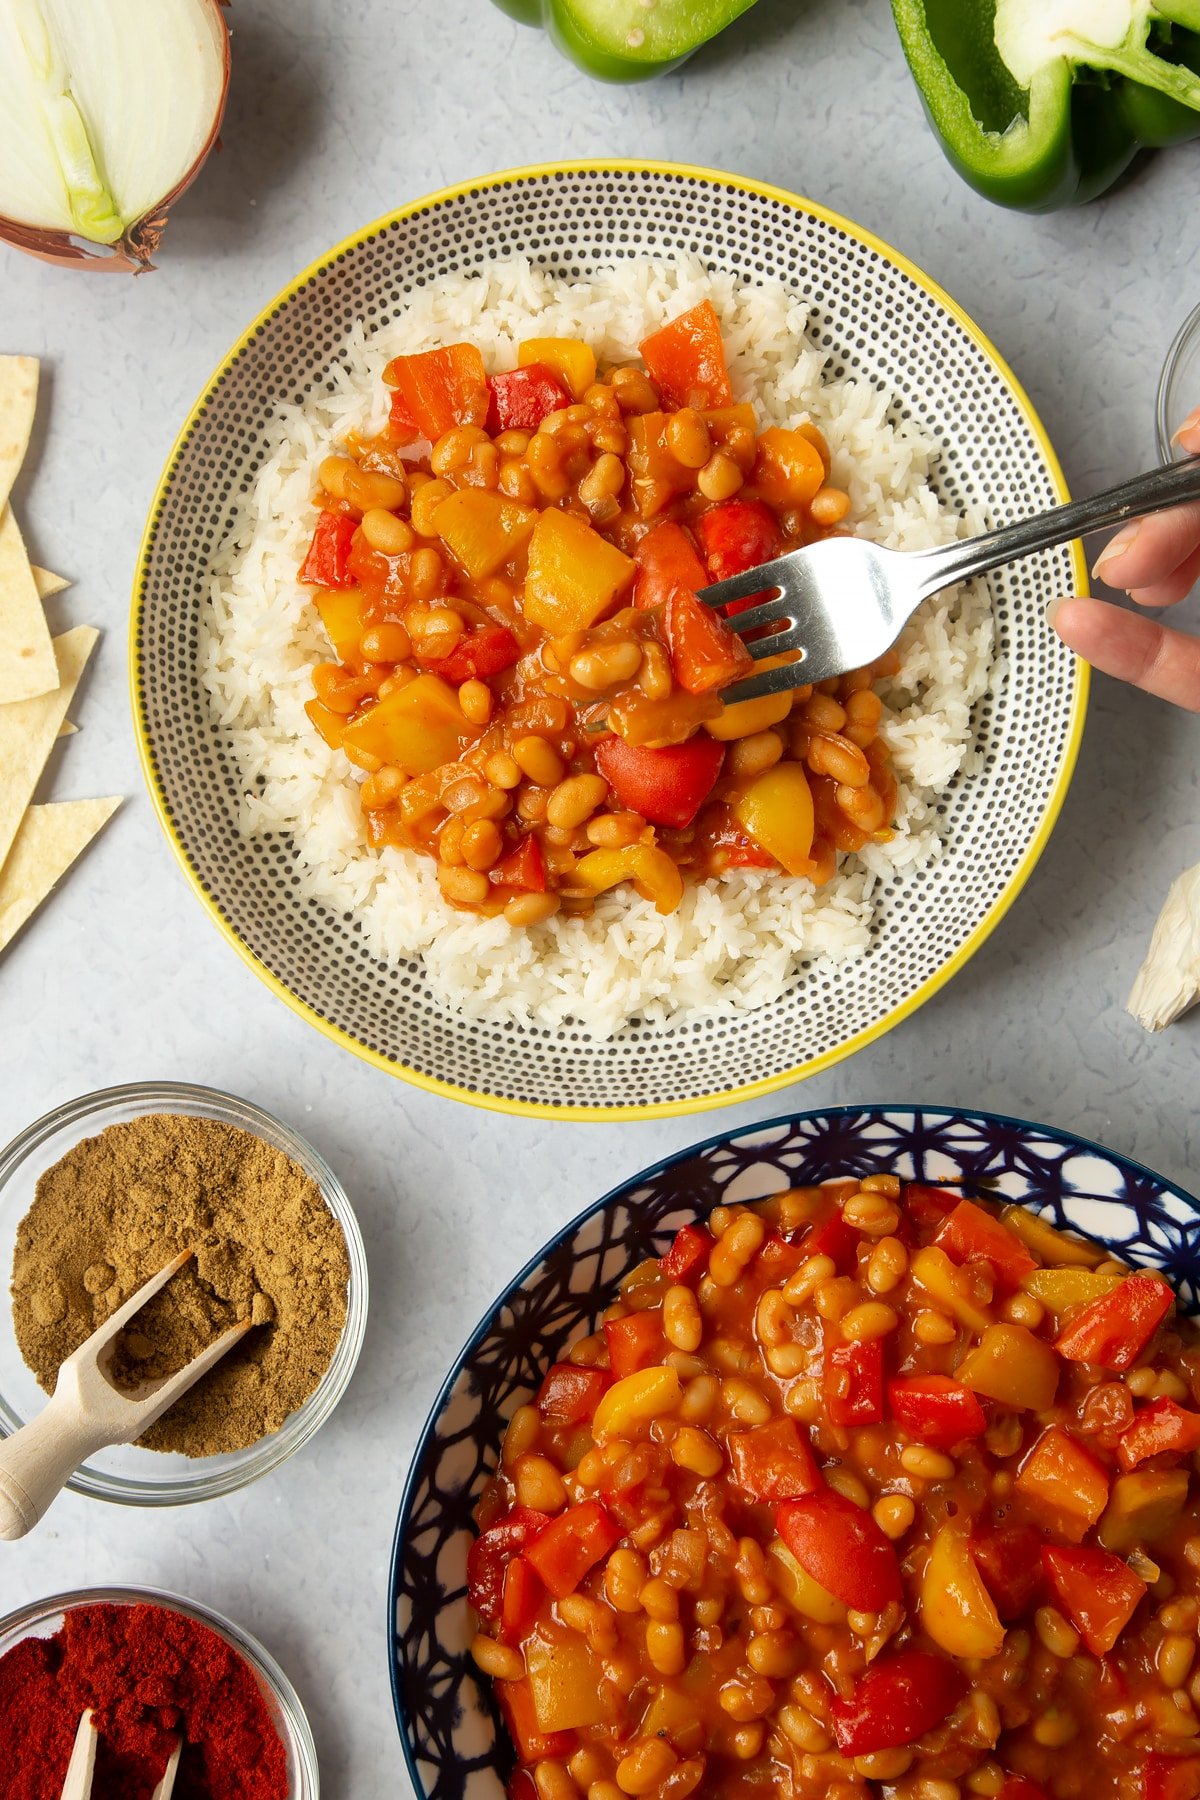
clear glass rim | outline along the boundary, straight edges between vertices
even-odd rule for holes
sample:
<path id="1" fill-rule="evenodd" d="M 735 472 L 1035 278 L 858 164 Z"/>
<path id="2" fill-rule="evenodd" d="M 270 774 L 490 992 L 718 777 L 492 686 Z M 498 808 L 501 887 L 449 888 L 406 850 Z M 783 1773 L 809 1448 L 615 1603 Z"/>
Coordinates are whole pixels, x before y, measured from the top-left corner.
<path id="1" fill-rule="evenodd" d="M 315 1743 L 305 1710 L 287 1674 L 268 1650 L 241 1625 L 202 1603 L 153 1587 L 109 1586 L 68 1591 L 29 1603 L 0 1618 L 0 1639 L 36 1627 L 78 1606 L 100 1604 L 156 1604 L 212 1628 L 248 1662 L 276 1704 L 286 1724 L 288 1745 L 299 1775 L 299 1791 L 288 1800 L 318 1800 L 320 1784 Z"/>
<path id="2" fill-rule="evenodd" d="M 316 1389 L 278 1431 L 236 1455 L 241 1459 L 215 1472 L 178 1472 L 145 1479 L 109 1475 L 85 1463 L 65 1483 L 71 1491 L 112 1502 L 138 1506 L 187 1505 L 235 1492 L 268 1474 L 309 1441 L 334 1410 L 348 1386 L 362 1348 L 368 1307 L 368 1276 L 365 1249 L 356 1216 L 340 1180 L 316 1150 L 292 1128 L 257 1104 L 204 1085 L 162 1081 L 127 1083 L 94 1091 L 58 1106 L 26 1127 L 0 1153 L 0 1196 L 31 1152 L 66 1126 L 79 1125 L 116 1106 L 144 1106 L 146 1111 L 173 1110 L 224 1120 L 267 1140 L 298 1163 L 317 1183 L 344 1236 L 350 1268 L 346 1319 L 334 1355 Z M 8 1436 L 24 1423 L 0 1393 L 0 1437 Z"/>
<path id="3" fill-rule="evenodd" d="M 1174 383 L 1182 356 L 1194 338 L 1200 338 L 1200 304 L 1186 317 L 1176 334 L 1168 351 L 1159 380 L 1156 398 L 1156 435 L 1159 458 L 1166 465 L 1175 459 L 1177 452 L 1172 440 L 1173 431 L 1178 429 L 1179 421 L 1172 422 L 1170 405 Z M 1195 398 L 1200 404 L 1200 393 Z"/>

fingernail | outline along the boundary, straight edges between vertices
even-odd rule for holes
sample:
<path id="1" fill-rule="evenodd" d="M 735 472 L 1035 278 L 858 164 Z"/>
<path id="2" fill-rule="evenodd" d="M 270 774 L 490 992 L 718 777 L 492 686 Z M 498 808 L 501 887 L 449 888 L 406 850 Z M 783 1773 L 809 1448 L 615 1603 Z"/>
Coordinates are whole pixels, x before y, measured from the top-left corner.
<path id="1" fill-rule="evenodd" d="M 1122 528 L 1104 548 L 1092 566 L 1093 575 L 1101 575 L 1106 565 L 1122 556 L 1130 549 L 1142 527 L 1142 521 L 1135 521 Z"/>
<path id="2" fill-rule="evenodd" d="M 1058 596 L 1050 600 L 1045 607 L 1045 616 L 1047 624 L 1054 630 L 1056 624 L 1056 619 L 1065 601 L 1066 596 Z"/>
<path id="3" fill-rule="evenodd" d="M 1185 434 L 1200 431 L 1200 406 L 1197 406 L 1181 424 L 1172 437 L 1172 443 L 1178 443 Z"/>

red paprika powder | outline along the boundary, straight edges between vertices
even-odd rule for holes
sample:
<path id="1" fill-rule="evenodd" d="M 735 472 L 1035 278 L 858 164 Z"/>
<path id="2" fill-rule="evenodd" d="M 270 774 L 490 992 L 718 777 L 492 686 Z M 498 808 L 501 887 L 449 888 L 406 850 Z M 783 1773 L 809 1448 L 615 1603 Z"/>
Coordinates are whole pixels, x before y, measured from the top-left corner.
<path id="1" fill-rule="evenodd" d="M 59 1800 L 80 1715 L 91 1709 L 99 1734 L 92 1800 L 149 1800 L 180 1735 L 184 1742 L 174 1793 L 176 1800 L 288 1800 L 287 1756 L 253 1670 L 215 1631 L 179 1613 L 155 1605 L 103 1603 L 72 1608 L 54 1636 L 25 1638 L 0 1660 L 0 1800 Z"/>

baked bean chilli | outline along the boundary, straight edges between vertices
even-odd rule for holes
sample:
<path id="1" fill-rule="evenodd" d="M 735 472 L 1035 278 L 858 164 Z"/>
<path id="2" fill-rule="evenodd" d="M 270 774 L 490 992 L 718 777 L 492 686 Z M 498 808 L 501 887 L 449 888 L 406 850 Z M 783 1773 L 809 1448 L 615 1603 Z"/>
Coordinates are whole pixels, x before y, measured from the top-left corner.
<path id="1" fill-rule="evenodd" d="M 598 370 L 594 352 L 581 339 L 531 338 L 520 345 L 517 369 L 488 375 L 480 350 L 468 341 L 393 359 L 384 373 L 392 394 L 389 425 L 380 436 L 352 439 L 320 465 L 319 519 L 302 569 L 335 654 L 312 671 L 311 724 L 360 769 L 365 838 L 372 847 L 396 846 L 435 858 L 442 895 L 452 906 L 534 926 L 558 913 L 589 914 L 599 894 L 628 883 L 665 914 L 679 906 L 684 882 L 756 867 L 828 883 L 842 854 L 888 838 L 896 794 L 874 681 L 897 672 L 897 656 L 812 688 L 725 706 L 719 690 L 756 667 L 727 622 L 696 599 L 696 589 L 842 529 L 850 497 L 830 482 L 830 449 L 813 423 L 760 428 L 752 405 L 734 403 L 717 313 L 706 300 L 643 340 L 642 362 Z"/>
<path id="2" fill-rule="evenodd" d="M 715 1208 L 705 1226 L 684 1226 L 666 1255 L 632 1269 L 598 1331 L 577 1341 L 508 1424 L 499 1469 L 481 1498 L 467 1576 L 479 1627 L 471 1653 L 493 1688 L 517 1756 L 511 1800 L 683 1800 L 684 1795 L 909 1800 L 1194 1800 L 1200 1793 L 1199 1516 L 1195 1460 L 1200 1444 L 1200 1346 L 1167 1285 L 1025 1210 L 879 1174 L 788 1191 L 759 1206 Z"/>

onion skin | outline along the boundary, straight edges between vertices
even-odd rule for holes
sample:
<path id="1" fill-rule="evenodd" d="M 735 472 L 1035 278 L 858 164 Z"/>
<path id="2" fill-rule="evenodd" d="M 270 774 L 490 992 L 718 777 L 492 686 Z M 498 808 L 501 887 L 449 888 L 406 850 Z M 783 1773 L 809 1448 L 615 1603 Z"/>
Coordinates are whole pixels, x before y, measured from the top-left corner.
<path id="1" fill-rule="evenodd" d="M 111 245 L 94 244 L 61 230 L 36 227 L 0 216 L 0 241 L 49 264 L 100 273 L 140 274 L 150 271 L 168 218 L 169 209 L 197 177 L 213 150 L 219 148 L 219 135 L 227 101 L 231 70 L 231 38 L 223 10 L 232 0 L 206 0 L 219 23 L 223 57 L 221 95 L 208 137 L 187 174 L 151 211 L 128 227 L 122 237 Z"/>

